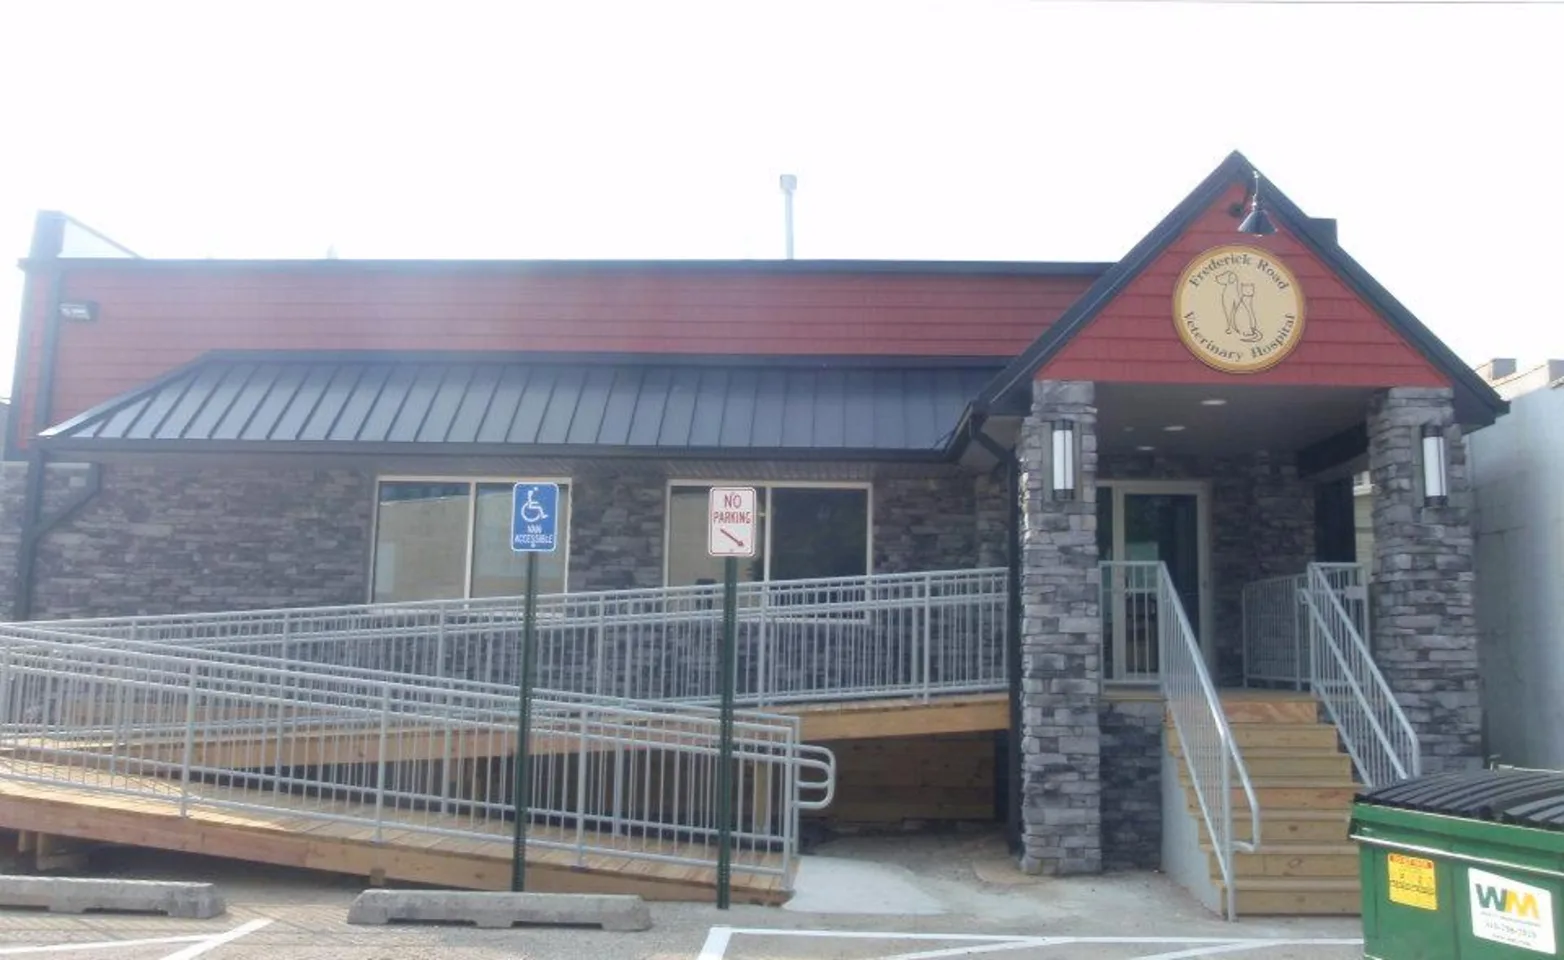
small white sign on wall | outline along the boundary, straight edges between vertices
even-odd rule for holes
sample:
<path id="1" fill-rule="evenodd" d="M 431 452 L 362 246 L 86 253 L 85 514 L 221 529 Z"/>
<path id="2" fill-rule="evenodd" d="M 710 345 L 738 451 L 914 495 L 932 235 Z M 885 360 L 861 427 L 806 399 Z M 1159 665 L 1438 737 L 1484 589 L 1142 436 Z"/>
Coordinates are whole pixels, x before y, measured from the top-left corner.
<path id="1" fill-rule="evenodd" d="M 713 557 L 754 558 L 756 549 L 757 531 L 756 489 L 751 487 L 715 487 L 710 490 L 708 517 L 708 554 Z"/>

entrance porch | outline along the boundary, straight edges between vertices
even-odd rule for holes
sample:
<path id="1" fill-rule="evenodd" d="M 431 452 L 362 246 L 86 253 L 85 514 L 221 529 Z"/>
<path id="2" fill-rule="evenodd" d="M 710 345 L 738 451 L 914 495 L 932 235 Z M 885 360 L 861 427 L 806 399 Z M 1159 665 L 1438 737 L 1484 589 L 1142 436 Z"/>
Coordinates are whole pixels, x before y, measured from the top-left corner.
<path id="1" fill-rule="evenodd" d="M 1353 757 L 1358 781 L 1369 782 L 1381 756 L 1406 752 L 1402 724 L 1417 745 L 1402 764 L 1431 770 L 1480 762 L 1481 750 L 1464 463 L 1450 390 L 1428 388 L 1367 389 L 1262 385 L 1124 384 L 1036 380 L 1031 413 L 1017 426 L 1021 500 L 1022 847 L 1026 868 L 1049 873 L 1093 872 L 1103 866 L 1105 838 L 1133 816 L 1122 794 L 1135 786 L 1121 773 L 1111 691 L 1133 687 L 1161 691 L 1178 727 L 1203 730 L 1209 755 L 1185 767 L 1207 792 L 1202 814 L 1227 820 L 1211 832 L 1221 857 L 1243 847 L 1232 817 L 1247 799 L 1222 786 L 1240 783 L 1243 765 L 1217 691 L 1254 687 L 1312 687 L 1325 719 L 1344 732 L 1356 728 L 1363 755 Z M 1373 481 L 1373 556 L 1356 556 L 1351 483 L 1365 469 Z M 1329 682 L 1309 684 L 1309 647 L 1336 651 L 1316 664 Z"/>

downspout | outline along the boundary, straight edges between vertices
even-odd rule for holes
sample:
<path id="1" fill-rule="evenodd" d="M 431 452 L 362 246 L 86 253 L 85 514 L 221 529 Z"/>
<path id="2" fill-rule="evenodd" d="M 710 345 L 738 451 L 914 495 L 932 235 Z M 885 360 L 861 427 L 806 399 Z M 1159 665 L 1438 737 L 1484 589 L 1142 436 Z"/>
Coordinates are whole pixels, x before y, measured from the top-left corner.
<path id="1" fill-rule="evenodd" d="M 1022 808 L 1024 793 L 1022 781 L 1024 774 L 1022 742 L 1022 711 L 1023 675 L 1021 659 L 1022 591 L 1021 564 L 1021 482 L 1019 457 L 1015 450 L 1006 450 L 981 431 L 983 417 L 977 416 L 972 423 L 971 434 L 975 441 L 999 460 L 1006 473 L 1007 529 L 1007 572 L 1006 649 L 1009 719 L 1007 767 L 1006 835 L 1012 854 L 1019 854 L 1024 847 Z"/>
<path id="2" fill-rule="evenodd" d="M 52 405 L 55 358 L 57 352 L 59 314 L 64 282 L 63 271 L 56 260 L 52 267 L 53 275 L 43 317 L 43 337 L 36 390 L 33 395 L 31 427 L 27 445 L 27 471 L 21 520 L 15 584 L 11 619 L 18 622 L 32 619 L 33 588 L 38 547 L 43 533 L 42 514 L 43 492 L 48 459 L 36 438 L 38 433 L 47 428 Z"/>
<path id="3" fill-rule="evenodd" d="M 1009 686 L 1010 728 L 1008 831 L 1012 854 L 1019 855 L 1024 848 L 1022 807 L 1024 796 L 1023 783 L 1024 771 L 1022 742 L 1023 724 L 1022 700 L 1023 683 L 1021 631 L 1023 614 L 1022 592 L 1021 477 L 1019 458 L 1015 451 L 1011 451 L 1007 466 L 1007 497 L 1009 512 L 1007 555 L 1008 563 L 1008 604 L 1007 657 Z"/>
<path id="4" fill-rule="evenodd" d="M 37 386 L 33 396 L 31 436 L 27 445 L 27 473 L 21 521 L 11 620 L 20 621 L 32 619 L 37 556 L 43 537 L 59 523 L 68 518 L 94 497 L 101 488 L 101 467 L 97 464 L 90 465 L 87 485 L 46 520 L 43 515 L 44 489 L 49 458 L 36 436 L 51 425 L 53 414 L 53 400 L 60 332 L 60 311 L 64 288 L 64 271 L 59 262 L 59 235 L 55 235 L 55 250 L 47 251 L 35 249 L 34 254 L 50 260 L 52 267 L 50 291 L 42 321 L 44 326 Z M 44 245 L 41 237 L 35 247 Z"/>

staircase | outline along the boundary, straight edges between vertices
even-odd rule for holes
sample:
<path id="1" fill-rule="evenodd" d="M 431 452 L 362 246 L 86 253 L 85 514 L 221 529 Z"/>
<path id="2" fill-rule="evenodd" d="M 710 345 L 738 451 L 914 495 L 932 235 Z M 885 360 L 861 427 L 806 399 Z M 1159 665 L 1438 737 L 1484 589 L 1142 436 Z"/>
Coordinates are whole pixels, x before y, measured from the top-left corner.
<path id="1" fill-rule="evenodd" d="M 1354 782 L 1350 757 L 1339 748 L 1336 727 L 1320 721 L 1317 701 L 1309 692 L 1231 691 L 1220 694 L 1224 711 L 1253 783 L 1261 812 L 1260 847 L 1253 853 L 1238 851 L 1233 855 L 1238 915 L 1357 915 L 1360 910 L 1357 849 L 1347 838 L 1351 803 L 1359 787 Z M 1202 819 L 1176 732 L 1169 722 L 1165 727 L 1165 742 L 1173 764 L 1164 764 L 1164 771 L 1177 769 L 1180 789 L 1195 827 L 1209 885 L 1219 904 L 1226 893 L 1220 868 Z M 1251 823 L 1243 791 L 1235 788 L 1232 804 L 1235 834 L 1248 837 Z"/>

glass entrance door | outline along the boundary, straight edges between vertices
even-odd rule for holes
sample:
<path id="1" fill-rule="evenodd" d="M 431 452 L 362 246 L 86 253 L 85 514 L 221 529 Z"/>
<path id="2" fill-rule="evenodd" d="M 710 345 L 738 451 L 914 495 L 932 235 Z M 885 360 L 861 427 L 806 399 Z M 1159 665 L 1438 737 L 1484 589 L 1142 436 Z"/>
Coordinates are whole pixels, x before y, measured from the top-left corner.
<path id="1" fill-rule="evenodd" d="M 1203 637 L 1203 575 L 1202 494 L 1197 484 L 1127 484 L 1102 486 L 1098 491 L 1098 545 L 1101 559 L 1164 564 L 1196 638 Z M 1106 578 L 1104 599 L 1105 675 L 1111 680 L 1150 682 L 1159 677 L 1161 620 L 1173 612 L 1157 608 L 1157 579 L 1153 567 L 1114 571 Z"/>

